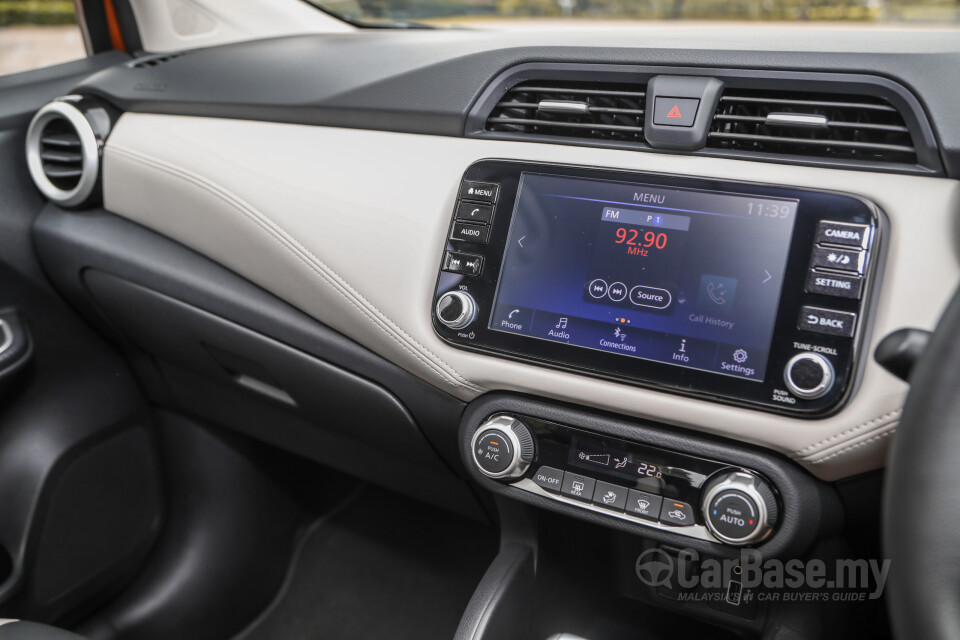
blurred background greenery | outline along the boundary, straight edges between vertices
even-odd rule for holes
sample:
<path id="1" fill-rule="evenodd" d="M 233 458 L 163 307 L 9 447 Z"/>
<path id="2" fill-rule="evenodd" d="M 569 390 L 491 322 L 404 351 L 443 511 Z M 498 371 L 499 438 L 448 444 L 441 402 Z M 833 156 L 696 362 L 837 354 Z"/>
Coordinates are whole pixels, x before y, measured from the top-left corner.
<path id="1" fill-rule="evenodd" d="M 960 21 L 960 0 L 637 0 L 309 0 L 331 12 L 356 20 L 394 20 L 429 21 L 434 18 L 470 17 L 499 18 L 553 18 L 564 17 L 590 19 L 677 20 L 792 21 L 830 21 L 936 23 L 955 23 Z"/>
<path id="2" fill-rule="evenodd" d="M 0 27 L 16 25 L 68 25 L 77 23 L 72 0 L 0 0 Z"/>

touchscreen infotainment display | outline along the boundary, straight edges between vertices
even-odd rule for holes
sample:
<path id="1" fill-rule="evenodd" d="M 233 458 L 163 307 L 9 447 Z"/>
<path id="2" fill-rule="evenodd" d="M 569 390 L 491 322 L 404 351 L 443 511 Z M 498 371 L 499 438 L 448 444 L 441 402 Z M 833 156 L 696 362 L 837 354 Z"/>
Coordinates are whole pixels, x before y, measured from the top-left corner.
<path id="1" fill-rule="evenodd" d="M 557 176 L 525 172 L 521 178 L 489 328 L 545 340 L 757 381 L 764 380 L 798 205 L 797 200 L 634 183 Z"/>

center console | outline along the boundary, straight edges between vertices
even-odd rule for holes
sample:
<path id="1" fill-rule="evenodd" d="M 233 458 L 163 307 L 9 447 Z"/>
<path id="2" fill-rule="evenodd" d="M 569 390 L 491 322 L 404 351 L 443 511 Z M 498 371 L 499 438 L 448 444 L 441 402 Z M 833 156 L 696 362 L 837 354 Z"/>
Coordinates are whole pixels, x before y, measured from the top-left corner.
<path id="1" fill-rule="evenodd" d="M 817 416 L 836 411 L 848 397 L 855 375 L 884 217 L 873 203 L 851 195 L 715 180 L 485 159 L 468 168 L 460 186 L 432 308 L 434 328 L 442 339 L 457 347 L 683 394 L 794 415 Z"/>
<path id="2" fill-rule="evenodd" d="M 525 396 L 493 392 L 472 402 L 463 417 L 459 434 L 464 465 L 479 484 L 495 494 L 609 528 L 618 529 L 681 548 L 692 548 L 711 553 L 736 553 L 739 546 L 761 548 L 765 556 L 775 556 L 806 547 L 817 533 L 839 523 L 823 484 L 780 455 L 746 445 L 685 432 L 659 424 L 616 417 Z"/>

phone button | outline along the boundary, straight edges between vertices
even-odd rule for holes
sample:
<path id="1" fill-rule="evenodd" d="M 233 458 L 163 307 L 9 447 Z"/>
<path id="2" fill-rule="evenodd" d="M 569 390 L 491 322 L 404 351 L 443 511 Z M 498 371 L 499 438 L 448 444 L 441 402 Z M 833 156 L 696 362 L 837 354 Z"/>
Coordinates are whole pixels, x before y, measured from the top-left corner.
<path id="1" fill-rule="evenodd" d="M 534 310 L 520 306 L 499 304 L 496 308 L 495 312 L 491 321 L 490 328 L 495 330 L 516 333 L 529 333 L 532 321 L 533 311 Z"/>
<path id="2" fill-rule="evenodd" d="M 457 205 L 456 216 L 456 220 L 465 221 L 481 224 L 489 224 L 492 220 L 494 208 L 493 205 L 466 201 L 462 201 Z"/>

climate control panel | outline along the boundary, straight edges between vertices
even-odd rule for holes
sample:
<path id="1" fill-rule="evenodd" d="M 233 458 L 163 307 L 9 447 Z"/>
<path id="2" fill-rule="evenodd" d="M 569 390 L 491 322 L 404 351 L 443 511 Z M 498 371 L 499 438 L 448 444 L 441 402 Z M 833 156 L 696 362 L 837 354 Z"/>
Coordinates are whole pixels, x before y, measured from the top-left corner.
<path id="1" fill-rule="evenodd" d="M 534 417 L 507 413 L 495 413 L 484 420 L 471 436 L 472 462 L 483 475 L 521 490 L 611 517 L 689 537 L 736 546 L 753 545 L 766 540 L 776 529 L 780 513 L 777 492 L 772 483 L 753 470 L 685 453 L 618 439 Z"/>

